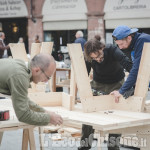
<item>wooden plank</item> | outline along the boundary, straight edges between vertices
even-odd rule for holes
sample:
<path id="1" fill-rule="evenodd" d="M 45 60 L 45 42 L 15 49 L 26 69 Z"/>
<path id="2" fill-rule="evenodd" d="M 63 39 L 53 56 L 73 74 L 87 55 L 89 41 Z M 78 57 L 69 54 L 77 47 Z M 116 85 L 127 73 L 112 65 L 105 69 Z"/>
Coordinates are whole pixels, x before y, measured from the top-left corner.
<path id="1" fill-rule="evenodd" d="M 48 82 L 49 82 L 50 91 L 52 92 L 56 92 L 56 71 L 55 71 L 51 78 Z"/>
<path id="2" fill-rule="evenodd" d="M 89 112 L 94 109 L 90 108 L 91 106 L 92 108 L 91 101 L 92 97 L 93 97 L 91 89 L 90 82 L 87 72 L 85 63 L 83 54 L 82 49 L 80 44 L 67 44 L 69 52 L 71 59 L 71 61 L 75 76 L 77 84 L 78 90 L 82 105 L 83 105 L 83 108 L 84 112 Z"/>
<path id="3" fill-rule="evenodd" d="M 52 52 L 53 42 L 42 42 L 41 49 L 40 53 L 47 53 L 51 55 Z"/>
<path id="4" fill-rule="evenodd" d="M 13 59 L 20 59 L 26 62 L 28 61 L 27 54 L 26 52 L 24 43 L 11 43 L 9 44 L 11 52 L 12 53 Z"/>
<path id="5" fill-rule="evenodd" d="M 150 43 L 144 43 L 144 45 L 141 58 L 139 69 L 137 79 L 135 90 L 134 95 L 139 97 L 143 97 L 144 99 L 144 101 L 148 90 L 149 81 L 150 77 L 150 68 L 149 70 L 150 66 Z"/>
<path id="6" fill-rule="evenodd" d="M 28 146 L 29 136 L 29 130 L 28 129 L 24 129 L 23 132 L 22 146 L 22 150 L 28 150 Z"/>
<path id="7" fill-rule="evenodd" d="M 62 106 L 67 109 L 70 110 L 72 110 L 71 104 L 72 98 L 72 96 L 68 95 L 68 94 L 63 92 L 62 95 Z"/>
<path id="8" fill-rule="evenodd" d="M 52 92 L 48 93 L 42 92 L 36 92 L 34 93 L 29 93 L 29 95 L 28 95 L 30 99 L 38 104 L 38 105 L 43 106 L 62 106 L 62 92 Z"/>
<path id="9" fill-rule="evenodd" d="M 89 78 L 87 72 L 85 63 L 83 54 L 82 49 L 80 44 L 67 44 L 69 52 L 71 58 L 71 62 L 74 70 L 76 80 L 79 93 L 81 99 L 83 99 L 88 98 L 93 96 L 92 94 Z"/>
<path id="10" fill-rule="evenodd" d="M 78 128 L 67 127 L 63 127 L 62 130 L 71 134 L 74 134 L 81 133 L 81 130 L 77 129 Z"/>
<path id="11" fill-rule="evenodd" d="M 121 110 L 130 111 L 141 112 L 143 109 L 143 98 L 141 97 L 132 96 L 127 99 L 122 98 L 124 97 L 120 97 L 119 102 L 120 103 L 115 103 L 113 99 L 112 106 L 113 104 L 113 109 Z"/>
<path id="12" fill-rule="evenodd" d="M 35 142 L 34 133 L 34 128 L 30 128 L 28 129 L 29 131 L 29 140 L 30 146 L 30 150 L 36 150 Z"/>
<path id="13" fill-rule="evenodd" d="M 3 132 L 0 132 L 0 146 L 2 141 L 3 136 Z"/>
<path id="14" fill-rule="evenodd" d="M 150 113 L 150 100 L 147 100 L 145 103 L 145 105 L 144 112 L 149 113 Z"/>
<path id="15" fill-rule="evenodd" d="M 30 59 L 31 59 L 36 55 L 40 53 L 41 47 L 41 43 L 32 43 L 31 48 L 31 54 Z"/>
<path id="16" fill-rule="evenodd" d="M 92 107 L 93 111 L 108 110 L 113 109 L 113 105 L 112 105 L 114 102 L 114 98 L 110 95 L 102 95 L 100 96 L 94 96 L 92 102 L 91 100 L 91 105 L 94 105 Z"/>
<path id="17" fill-rule="evenodd" d="M 71 110 L 75 109 L 74 108 L 76 95 L 76 83 L 75 79 L 74 72 L 72 65 L 71 66 L 71 74 L 70 87 L 70 94 L 72 97 L 71 106 Z"/>
<path id="18" fill-rule="evenodd" d="M 39 138 L 40 146 L 40 150 L 44 150 L 44 140 L 43 135 L 44 131 L 43 133 L 43 127 L 38 127 L 39 133 Z"/>
<path id="19" fill-rule="evenodd" d="M 36 84 L 36 91 L 39 92 L 45 92 L 46 88 L 46 83 L 44 82 L 38 82 L 40 83 Z"/>

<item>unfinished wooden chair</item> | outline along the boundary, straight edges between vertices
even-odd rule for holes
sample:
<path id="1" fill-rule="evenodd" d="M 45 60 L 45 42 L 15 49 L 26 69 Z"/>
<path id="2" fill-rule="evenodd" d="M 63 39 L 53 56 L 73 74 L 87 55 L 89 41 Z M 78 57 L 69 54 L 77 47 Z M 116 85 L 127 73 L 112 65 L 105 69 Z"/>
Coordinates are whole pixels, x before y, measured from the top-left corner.
<path id="1" fill-rule="evenodd" d="M 9 44 L 13 59 L 20 59 L 26 62 L 28 62 L 27 52 L 26 54 L 26 52 L 24 43 L 11 43 Z"/>
<path id="2" fill-rule="evenodd" d="M 144 46 L 140 65 L 136 84 L 135 91 L 134 95 L 128 98 L 129 99 L 125 99 L 122 97 L 120 98 L 119 103 L 115 103 L 114 99 L 115 98 L 111 95 L 93 96 L 92 93 L 89 78 L 87 72 L 83 54 L 82 49 L 80 44 L 68 44 L 68 48 L 71 59 L 71 61 L 73 68 L 76 80 L 79 93 L 82 105 L 83 111 L 86 112 L 91 112 L 103 110 L 110 110 L 114 109 L 117 110 L 136 111 L 138 112 L 143 111 L 145 102 L 145 98 L 147 93 L 148 86 L 150 74 L 150 69 L 148 70 L 150 63 L 150 58 L 149 60 L 150 52 L 150 43 L 145 43 Z"/>
<path id="3" fill-rule="evenodd" d="M 41 43 L 32 43 L 31 46 L 31 52 L 30 59 L 31 59 L 36 55 L 40 53 L 41 49 Z"/>
<path id="4" fill-rule="evenodd" d="M 47 53 L 51 55 L 53 46 L 53 42 L 42 42 L 41 47 L 40 53 Z"/>

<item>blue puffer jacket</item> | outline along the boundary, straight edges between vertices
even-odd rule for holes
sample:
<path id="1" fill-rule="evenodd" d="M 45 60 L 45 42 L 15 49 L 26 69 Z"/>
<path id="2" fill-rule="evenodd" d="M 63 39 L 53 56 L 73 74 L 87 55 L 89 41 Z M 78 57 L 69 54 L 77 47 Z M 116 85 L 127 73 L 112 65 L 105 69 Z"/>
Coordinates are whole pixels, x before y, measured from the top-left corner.
<path id="1" fill-rule="evenodd" d="M 143 47 L 145 42 L 150 42 L 150 35 L 143 33 L 139 33 L 137 32 L 133 38 L 131 42 L 130 48 L 132 52 L 134 49 L 135 54 L 134 55 L 134 59 L 132 69 L 131 68 L 130 73 L 127 79 L 123 85 L 120 89 L 119 92 L 120 94 L 124 94 L 124 93 L 135 85 L 137 78 L 138 71 L 141 58 Z"/>

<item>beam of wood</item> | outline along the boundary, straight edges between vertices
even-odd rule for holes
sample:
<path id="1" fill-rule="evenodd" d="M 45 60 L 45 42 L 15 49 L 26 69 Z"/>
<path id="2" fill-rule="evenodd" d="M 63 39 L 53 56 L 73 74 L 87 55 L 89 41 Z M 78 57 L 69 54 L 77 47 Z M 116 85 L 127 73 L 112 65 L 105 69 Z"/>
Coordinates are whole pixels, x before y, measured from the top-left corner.
<path id="1" fill-rule="evenodd" d="M 139 69 L 137 79 L 135 90 L 134 95 L 139 97 L 143 97 L 144 99 L 145 100 L 148 89 L 149 82 L 150 76 L 150 68 L 149 70 L 150 66 L 150 43 L 144 43 L 144 45 L 141 58 Z"/>
<path id="2" fill-rule="evenodd" d="M 44 150 L 44 141 L 43 136 L 42 136 L 44 132 L 42 131 L 44 130 L 43 127 L 38 127 L 39 133 L 39 138 L 40 146 L 40 150 Z"/>
<path id="3" fill-rule="evenodd" d="M 76 83 L 74 73 L 73 67 L 71 65 L 71 74 L 70 87 L 70 94 L 72 97 L 71 106 L 71 110 L 75 109 L 74 108 L 76 96 Z"/>
<path id="4" fill-rule="evenodd" d="M 81 46 L 80 44 L 67 44 L 69 52 L 71 59 L 72 64 L 75 75 L 76 80 L 79 92 L 79 94 L 82 100 L 83 99 L 88 98 L 88 97 L 92 97 L 92 93 L 91 89 L 90 82 L 87 72 L 86 67 L 84 60 L 84 58 Z"/>
<path id="5" fill-rule="evenodd" d="M 92 109 L 89 108 L 89 107 L 93 107 L 91 105 L 91 99 L 88 98 L 91 98 L 93 96 L 92 93 L 91 89 L 90 82 L 87 72 L 85 63 L 83 54 L 82 49 L 80 44 L 67 44 L 69 52 L 71 59 L 71 61 L 74 72 L 77 84 L 79 94 L 83 108 L 84 111 L 86 112 Z M 88 110 L 87 109 L 86 106 L 87 108 L 88 106 Z"/>
<path id="6" fill-rule="evenodd" d="M 31 54 L 30 59 L 31 59 L 36 55 L 40 53 L 41 47 L 41 43 L 32 43 L 31 48 Z"/>
<path id="7" fill-rule="evenodd" d="M 0 146 L 2 141 L 3 136 L 3 132 L 0 132 Z"/>
<path id="8" fill-rule="evenodd" d="M 99 96 L 95 96 L 93 97 L 93 101 L 90 102 L 93 104 L 90 104 L 94 106 L 92 108 L 93 110 L 93 111 L 108 110 L 113 109 L 113 105 L 112 105 L 114 102 L 114 98 L 110 95 L 103 95 Z"/>
<path id="9" fill-rule="evenodd" d="M 24 43 L 11 43 L 9 44 L 11 52 L 12 53 L 13 59 L 20 59 L 26 62 L 28 61 L 27 54 L 26 52 Z"/>
<path id="10" fill-rule="evenodd" d="M 34 133 L 34 128 L 30 128 L 28 129 L 29 131 L 29 140 L 30 146 L 30 150 L 36 150 L 35 142 Z"/>
<path id="11" fill-rule="evenodd" d="M 113 99 L 113 101 L 112 106 L 113 104 L 113 109 L 121 110 L 130 111 L 141 112 L 143 109 L 143 97 L 132 96 L 130 97 L 127 99 L 126 99 L 122 97 L 119 98 L 119 103 L 115 103 Z"/>
<path id="12" fill-rule="evenodd" d="M 49 81 L 48 80 L 50 91 L 52 92 L 56 92 L 56 70 Z"/>
<path id="13" fill-rule="evenodd" d="M 46 107 L 51 106 L 62 106 L 62 92 L 52 92 L 48 93 L 42 92 L 36 92 L 34 93 L 29 93 L 29 95 L 28 95 L 30 99 L 36 103 L 41 106 L 48 106 Z"/>
<path id="14" fill-rule="evenodd" d="M 41 51 L 39 52 L 43 53 L 47 53 L 51 55 L 52 52 L 53 42 L 42 42 L 41 49 Z"/>
<path id="15" fill-rule="evenodd" d="M 62 95 L 62 106 L 67 109 L 70 110 L 72 110 L 71 104 L 73 103 L 71 103 L 72 99 L 72 96 L 68 95 L 68 94 L 63 92 Z"/>
<path id="16" fill-rule="evenodd" d="M 28 129 L 24 129 L 23 132 L 22 146 L 22 150 L 28 150 L 28 146 L 29 136 L 29 130 Z"/>
<path id="17" fill-rule="evenodd" d="M 149 113 L 150 113 L 150 100 L 147 100 L 145 103 L 144 112 Z"/>

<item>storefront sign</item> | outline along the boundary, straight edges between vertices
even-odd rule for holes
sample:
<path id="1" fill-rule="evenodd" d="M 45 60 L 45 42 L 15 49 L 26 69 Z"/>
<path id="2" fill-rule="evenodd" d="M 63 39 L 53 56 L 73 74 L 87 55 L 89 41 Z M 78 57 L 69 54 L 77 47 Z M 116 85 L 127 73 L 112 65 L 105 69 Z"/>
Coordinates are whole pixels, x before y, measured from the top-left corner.
<path id="1" fill-rule="evenodd" d="M 4 18 L 19 17 L 24 17 L 28 15 L 26 6 L 23 0 L 0 0 L 0 18 Z"/>
<path id="2" fill-rule="evenodd" d="M 105 12 L 109 12 L 116 11 L 116 12 L 119 11 L 123 11 L 138 10 L 136 11 L 140 10 L 143 10 L 150 9 L 150 0 L 110 0 L 112 1 L 108 0 L 107 1 L 105 6 Z"/>
<path id="3" fill-rule="evenodd" d="M 80 19 L 78 18 L 83 19 L 81 18 L 85 19 L 86 17 L 87 9 L 86 5 L 85 0 L 46 0 L 43 6 L 43 11 L 42 13 L 44 17 L 44 20 L 53 20 L 53 19 L 57 20 L 57 17 L 59 21 L 60 17 L 61 16 L 63 17 L 61 17 L 63 21 L 66 15 L 66 19 Z M 54 16 L 56 17 L 53 17 Z"/>
<path id="4" fill-rule="evenodd" d="M 72 8 L 70 9 L 75 8 L 77 7 L 77 4 L 78 0 L 50 0 L 50 5 L 52 10 L 61 9 L 67 9 Z"/>
<path id="5" fill-rule="evenodd" d="M 149 28 L 150 20 L 150 0 L 106 0 L 104 11 L 105 13 L 104 17 L 105 21 L 105 25 L 107 29 L 113 29 L 118 25 L 123 25 L 121 24 L 127 25 L 131 27 L 144 28 Z"/>

